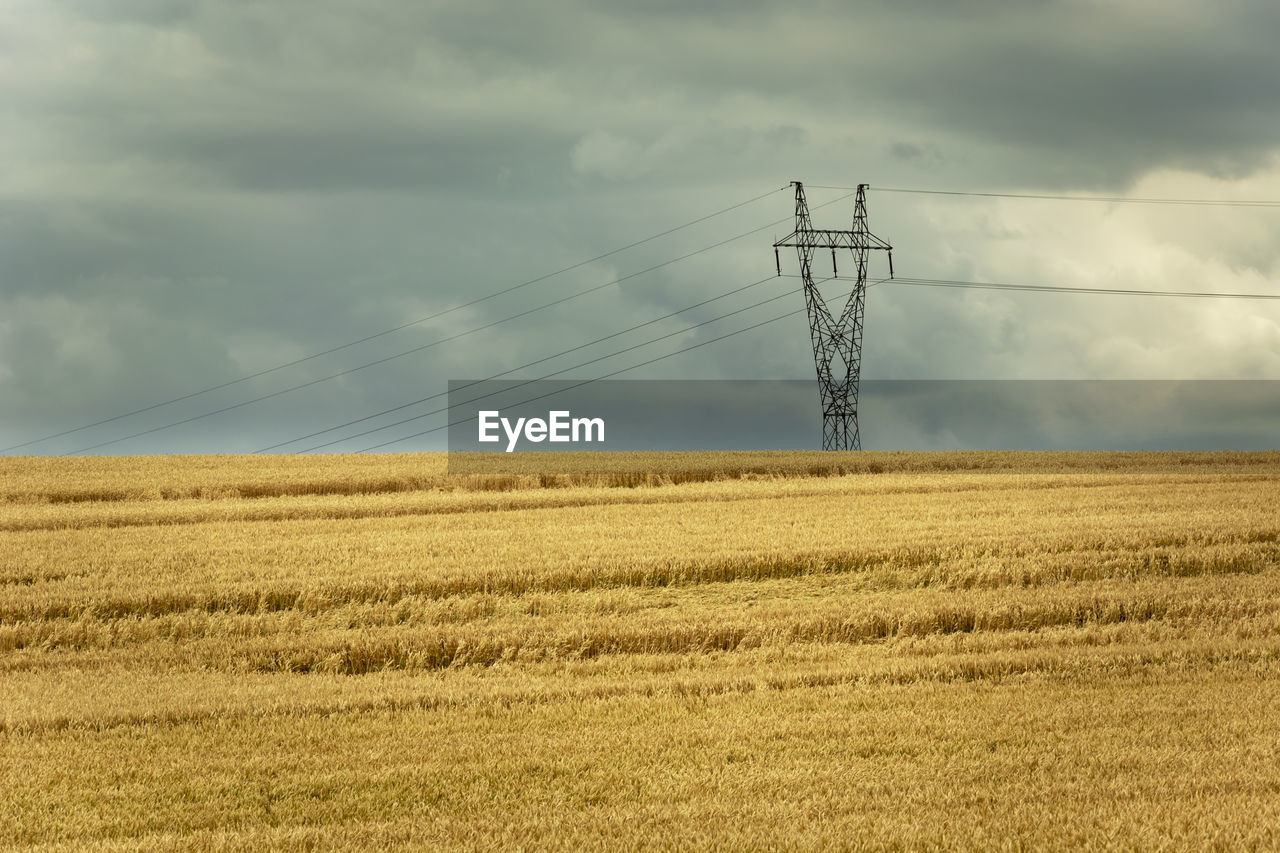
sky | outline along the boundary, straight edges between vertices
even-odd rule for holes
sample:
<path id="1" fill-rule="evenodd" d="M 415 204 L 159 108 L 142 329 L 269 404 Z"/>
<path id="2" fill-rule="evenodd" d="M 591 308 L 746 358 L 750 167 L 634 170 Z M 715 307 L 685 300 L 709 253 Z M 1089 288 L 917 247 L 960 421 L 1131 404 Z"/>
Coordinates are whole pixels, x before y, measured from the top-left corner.
<path id="1" fill-rule="evenodd" d="M 853 203 L 840 188 L 867 182 L 870 229 L 893 244 L 898 276 L 1089 287 L 1280 293 L 1280 209 L 1092 203 L 885 192 L 894 189 L 1215 199 L 1280 199 L 1280 6 L 1268 1 L 1114 0 L 1110 2 L 649 2 L 214 2 L 210 0 L 10 0 L 0 6 L 0 444 L 16 454 L 300 451 L 299 437 L 398 406 L 399 412 L 324 435 L 326 441 L 439 408 L 448 380 L 544 376 L 595 377 L 804 307 L 796 278 L 774 278 L 773 241 L 791 230 L 793 180 L 805 182 L 816 227 L 849 228 Z M 945 290 L 884 283 L 868 290 L 862 376 L 868 379 L 1280 379 L 1280 302 Z M 807 323 L 800 313 L 622 375 L 654 379 L 802 379 L 814 375 Z M 519 289 L 245 382 L 237 379 L 392 329 L 540 277 Z M 440 413 L 328 448 L 348 452 L 444 424 Z M 752 287 L 565 356 L 548 356 L 759 282 Z M 384 447 L 387 452 L 443 448 L 443 430 Z M 606 257 L 606 253 L 730 207 L 729 211 Z M 582 367 L 573 366 L 671 332 L 664 340 Z M 871 279 L 887 276 L 883 257 L 872 255 Z"/>

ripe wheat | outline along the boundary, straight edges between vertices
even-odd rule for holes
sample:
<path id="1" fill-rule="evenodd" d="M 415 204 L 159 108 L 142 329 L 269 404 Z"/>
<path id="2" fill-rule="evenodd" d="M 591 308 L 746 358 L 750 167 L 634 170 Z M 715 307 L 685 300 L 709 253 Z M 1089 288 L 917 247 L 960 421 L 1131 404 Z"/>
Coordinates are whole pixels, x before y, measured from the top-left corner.
<path id="1" fill-rule="evenodd" d="M 751 454 L 610 454 L 516 459 L 528 468 L 449 475 L 443 457 L 0 459 L 0 844 L 80 847 L 619 846 L 726 847 L 867 846 L 1277 846 L 1280 818 L 1280 454 Z"/>

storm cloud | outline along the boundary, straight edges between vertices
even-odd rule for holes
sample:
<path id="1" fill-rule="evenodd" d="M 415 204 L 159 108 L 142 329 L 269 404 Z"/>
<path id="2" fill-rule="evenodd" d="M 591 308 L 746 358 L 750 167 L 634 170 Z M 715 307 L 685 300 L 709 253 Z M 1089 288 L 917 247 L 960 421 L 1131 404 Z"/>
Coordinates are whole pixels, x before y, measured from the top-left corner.
<path id="1" fill-rule="evenodd" d="M 318 353 L 573 265 L 572 270 L 434 319 L 226 388 L 16 451 L 59 454 L 155 428 L 408 351 L 619 278 L 621 284 L 336 379 L 95 450 L 121 453 L 250 451 L 444 391 L 448 379 L 482 379 L 770 276 L 773 238 L 789 231 L 790 179 L 807 182 L 816 225 L 846 228 L 853 210 L 840 187 L 868 181 L 871 229 L 893 242 L 899 275 L 1094 287 L 1280 292 L 1280 210 L 1095 204 L 878 193 L 874 187 L 1208 198 L 1280 198 L 1280 11 L 1271 2 L 963 2 L 825 3 L 172 2 L 166 0 L 5 3 L 0 29 L 0 447 L 67 430 Z M 869 292 L 863 375 L 870 379 L 1280 379 L 1280 307 L 1276 303 L 937 290 L 884 283 Z M 588 378 L 803 307 L 795 279 L 782 278 L 514 375 L 535 377 L 673 330 L 686 333 L 567 375 Z M 633 372 L 647 378 L 808 378 L 813 372 L 805 319 L 797 315 Z M 694 226 L 584 265 L 578 263 L 774 189 L 776 193 Z M 790 290 L 793 296 L 702 327 L 693 324 Z M 443 448 L 442 432 L 387 449 Z M 755 229 L 764 229 L 675 263 L 664 263 Z"/>

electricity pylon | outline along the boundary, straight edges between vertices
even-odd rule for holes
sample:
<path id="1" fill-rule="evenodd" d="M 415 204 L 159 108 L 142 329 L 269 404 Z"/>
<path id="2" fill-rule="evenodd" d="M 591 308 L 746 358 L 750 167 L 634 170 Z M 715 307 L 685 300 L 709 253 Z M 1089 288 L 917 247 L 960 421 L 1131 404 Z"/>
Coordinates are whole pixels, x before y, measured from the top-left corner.
<path id="1" fill-rule="evenodd" d="M 861 450 L 860 436 L 857 417 L 865 294 L 869 250 L 880 249 L 887 250 L 891 279 L 893 275 L 892 246 L 868 231 L 865 196 L 866 183 L 858 185 L 852 231 L 813 229 L 802 183 L 793 181 L 795 189 L 795 230 L 774 244 L 777 269 L 781 276 L 779 247 L 796 247 L 799 260 L 823 411 L 823 450 Z M 838 277 L 836 249 L 849 249 L 853 253 L 856 272 L 856 283 L 837 319 L 832 314 L 813 280 L 812 261 L 817 249 L 831 249 L 834 277 Z"/>

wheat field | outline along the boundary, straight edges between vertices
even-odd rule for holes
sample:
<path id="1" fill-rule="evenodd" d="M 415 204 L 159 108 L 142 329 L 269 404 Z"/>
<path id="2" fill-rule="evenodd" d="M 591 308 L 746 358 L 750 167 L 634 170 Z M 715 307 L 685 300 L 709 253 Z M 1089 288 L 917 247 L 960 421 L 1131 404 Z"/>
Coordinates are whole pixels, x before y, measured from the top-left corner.
<path id="1" fill-rule="evenodd" d="M 445 849 L 1280 848 L 1280 453 L 727 453 L 564 456 L 553 474 L 536 458 L 524 472 L 449 474 L 443 456 L 0 458 L 0 846 L 16 849 Z"/>

